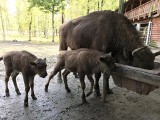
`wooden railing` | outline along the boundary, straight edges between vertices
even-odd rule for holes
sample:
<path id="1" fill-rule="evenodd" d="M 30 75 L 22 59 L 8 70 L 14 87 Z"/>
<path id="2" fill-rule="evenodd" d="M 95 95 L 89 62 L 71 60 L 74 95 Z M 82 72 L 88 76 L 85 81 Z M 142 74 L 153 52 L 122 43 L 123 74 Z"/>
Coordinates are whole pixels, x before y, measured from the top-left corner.
<path id="1" fill-rule="evenodd" d="M 124 14 L 127 18 L 134 21 L 136 19 L 140 20 L 138 19 L 143 18 L 145 19 L 147 17 L 151 17 L 153 14 L 154 16 L 152 17 L 156 16 L 159 16 L 160 14 L 160 0 L 152 0 L 148 2 L 139 6 L 138 7 L 133 9 L 129 11 Z"/>

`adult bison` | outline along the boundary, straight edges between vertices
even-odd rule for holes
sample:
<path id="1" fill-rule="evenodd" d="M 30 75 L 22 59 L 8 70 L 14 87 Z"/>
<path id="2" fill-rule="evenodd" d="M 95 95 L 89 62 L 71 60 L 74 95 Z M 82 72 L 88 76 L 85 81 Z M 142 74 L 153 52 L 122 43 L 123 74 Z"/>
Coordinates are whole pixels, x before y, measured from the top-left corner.
<path id="1" fill-rule="evenodd" d="M 74 49 L 83 48 L 89 48 L 98 50 L 105 53 L 112 52 L 112 56 L 113 56 L 116 62 L 134 66 L 146 69 L 153 69 L 154 65 L 154 60 L 157 55 L 159 55 L 159 52 L 155 53 L 152 53 L 150 49 L 143 44 L 143 40 L 140 37 L 140 35 L 136 29 L 128 19 L 124 16 L 115 12 L 106 10 L 104 11 L 97 11 L 89 14 L 72 20 L 68 22 L 63 24 L 60 28 L 60 46 L 59 50 L 65 50 L 69 47 L 74 50 Z M 101 73 L 95 75 L 96 80 L 95 89 L 96 90 L 98 95 L 100 94 L 99 91 L 98 81 L 100 77 Z M 112 93 L 112 92 L 109 88 L 109 82 L 108 84 L 109 75 L 105 75 L 103 79 L 107 79 L 107 89 L 108 93 Z"/>

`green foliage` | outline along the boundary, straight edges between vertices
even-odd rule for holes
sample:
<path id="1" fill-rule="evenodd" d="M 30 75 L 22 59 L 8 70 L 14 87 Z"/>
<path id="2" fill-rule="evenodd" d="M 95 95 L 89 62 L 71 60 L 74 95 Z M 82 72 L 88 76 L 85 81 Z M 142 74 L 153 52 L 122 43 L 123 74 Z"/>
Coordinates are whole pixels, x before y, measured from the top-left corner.
<path id="1" fill-rule="evenodd" d="M 68 0 L 68 1 L 65 7 L 66 8 L 65 11 L 66 20 L 68 19 L 72 19 L 80 16 L 88 14 L 87 13 L 87 8 L 88 0 Z M 102 0 L 89 0 L 89 10 L 90 8 L 89 12 L 92 12 L 100 10 L 114 10 L 118 8 L 118 0 L 103 0 L 103 6 L 102 4 Z M 98 8 L 99 6 L 99 10 Z"/>
<path id="2" fill-rule="evenodd" d="M 150 46 L 153 47 L 157 47 L 158 46 L 155 40 L 151 40 Z"/>
<path id="3" fill-rule="evenodd" d="M 31 23 L 31 29 L 32 41 L 50 41 L 51 43 L 52 37 L 52 33 L 53 27 L 56 34 L 55 35 L 55 40 L 57 43 L 58 39 L 58 36 L 56 36 L 58 33 L 59 28 L 62 23 L 62 15 L 64 15 L 64 21 L 67 21 L 75 18 L 81 16 L 88 14 L 88 13 L 100 10 L 114 10 L 118 8 L 118 5 L 119 1 L 117 0 L 15 0 L 16 2 L 16 13 L 12 14 L 8 11 L 7 6 L 9 3 L 5 0 L 1 0 L 1 1 L 0 5 L 2 9 L 2 13 L 4 28 L 6 32 L 6 39 L 9 40 L 17 39 L 18 40 L 22 39 L 26 40 L 28 39 L 29 31 L 29 26 Z M 52 12 L 54 16 L 54 25 L 52 28 Z M 2 31 L 2 22 L 0 18 L 0 31 Z M 2 34 L 0 34 L 0 40 L 2 40 Z"/>
<path id="4" fill-rule="evenodd" d="M 39 7 L 41 11 L 48 12 L 52 12 L 57 13 L 59 10 L 61 6 L 60 5 L 61 1 L 64 1 L 62 0 L 28 0 L 30 3 L 30 9 L 33 7 Z"/>

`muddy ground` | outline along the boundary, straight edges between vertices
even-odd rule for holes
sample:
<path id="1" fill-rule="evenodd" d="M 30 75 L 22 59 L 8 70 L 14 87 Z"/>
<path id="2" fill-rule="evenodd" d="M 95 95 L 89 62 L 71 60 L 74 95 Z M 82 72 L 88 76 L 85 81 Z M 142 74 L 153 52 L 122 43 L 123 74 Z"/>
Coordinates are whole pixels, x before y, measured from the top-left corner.
<path id="1" fill-rule="evenodd" d="M 112 79 L 110 79 L 110 83 L 114 94 L 108 95 L 106 99 L 107 100 L 106 104 L 101 102 L 101 98 L 97 98 L 93 95 L 86 98 L 89 104 L 81 105 L 81 90 L 79 80 L 74 78 L 71 73 L 68 77 L 68 84 L 71 89 L 72 93 L 68 93 L 65 91 L 64 84 L 57 83 L 57 76 L 50 82 L 49 91 L 47 94 L 44 90 L 44 86 L 47 81 L 48 77 L 43 79 L 38 76 L 35 77 L 35 93 L 38 99 L 33 101 L 29 93 L 29 107 L 24 109 L 23 102 L 25 94 L 23 79 L 21 74 L 17 77 L 17 81 L 19 88 L 21 92 L 21 95 L 17 96 L 11 79 L 9 82 L 10 97 L 5 97 L 4 78 L 4 68 L 3 61 L 0 61 L 0 120 L 160 120 L 160 89 L 156 89 L 148 95 L 140 95 L 125 89 L 126 88 L 120 88 L 114 85 Z M 56 55 L 58 51 L 58 45 L 49 45 L 33 44 L 26 42 L 0 42 L 0 55 L 8 51 L 13 50 L 27 50 L 35 54 L 36 56 L 44 58 L 45 57 L 47 58 L 48 68 L 47 66 L 48 74 L 52 70 L 56 61 Z M 86 78 L 86 91 L 89 91 L 89 84 Z M 99 84 L 102 86 L 102 79 Z"/>

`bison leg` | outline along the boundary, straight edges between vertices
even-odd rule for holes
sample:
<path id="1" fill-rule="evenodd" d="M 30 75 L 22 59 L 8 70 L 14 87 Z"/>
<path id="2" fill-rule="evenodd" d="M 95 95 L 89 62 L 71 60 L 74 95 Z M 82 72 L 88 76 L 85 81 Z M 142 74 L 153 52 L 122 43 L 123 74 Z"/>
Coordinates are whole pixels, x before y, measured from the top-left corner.
<path id="1" fill-rule="evenodd" d="M 45 92 L 48 92 L 48 88 L 50 81 L 57 73 L 61 71 L 62 67 L 61 68 L 60 64 L 57 64 L 54 69 L 51 73 L 47 82 L 45 86 Z"/>
<path id="2" fill-rule="evenodd" d="M 84 80 L 85 76 L 84 74 L 79 74 L 80 80 L 82 91 L 82 102 L 85 103 L 89 103 L 86 101 L 85 92 L 85 84 Z"/>
<path id="3" fill-rule="evenodd" d="M 67 77 L 67 76 L 70 72 L 66 70 L 65 70 L 62 75 L 63 75 L 64 85 L 65 83 L 65 88 L 69 94 L 71 91 L 68 86 Z"/>
<path id="4" fill-rule="evenodd" d="M 10 96 L 9 92 L 8 85 L 9 78 L 11 74 L 13 71 L 12 69 L 6 69 L 5 80 L 5 89 L 6 97 Z"/>
<path id="5" fill-rule="evenodd" d="M 24 107 L 28 107 L 28 93 L 30 89 L 29 82 L 29 77 L 28 76 L 23 74 L 24 81 L 25 87 L 25 93 L 26 91 L 24 102 Z"/>
<path id="6" fill-rule="evenodd" d="M 110 75 L 106 74 L 104 74 L 103 81 L 103 89 L 102 102 L 105 102 L 106 100 L 106 96 L 108 92 L 110 94 L 113 93 L 109 87 L 109 79 Z"/>
<path id="7" fill-rule="evenodd" d="M 57 82 L 60 83 L 62 83 L 61 71 L 59 71 L 57 78 Z"/>
<path id="8" fill-rule="evenodd" d="M 34 76 L 30 77 L 29 81 L 30 79 L 29 83 L 30 82 L 31 93 L 31 96 L 33 100 L 37 100 L 37 99 L 34 93 L 34 77 L 32 77 Z"/>
<path id="9" fill-rule="evenodd" d="M 17 94 L 17 95 L 21 95 L 21 94 L 17 85 L 16 78 L 18 76 L 19 72 L 13 71 L 11 77 L 12 75 L 12 79 L 15 89 L 15 90 Z"/>
<path id="10" fill-rule="evenodd" d="M 55 71 L 57 75 L 57 72 L 59 72 L 57 77 L 57 81 L 58 83 L 62 83 L 61 71 L 65 64 L 64 61 L 65 63 L 65 61 L 61 59 L 56 63 L 54 71 Z"/>
<path id="11" fill-rule="evenodd" d="M 101 76 L 101 73 L 96 73 L 95 76 L 95 81 L 96 79 L 94 88 L 95 90 L 95 95 L 97 96 L 101 96 L 99 85 L 99 80 Z"/>
<path id="12" fill-rule="evenodd" d="M 109 86 L 109 81 L 110 75 L 104 75 L 104 79 L 107 81 L 106 84 L 107 94 L 113 94 L 113 93 Z"/>
<path id="13" fill-rule="evenodd" d="M 89 92 L 88 92 L 86 96 L 88 96 L 93 93 L 94 80 L 92 76 L 93 75 L 87 75 L 88 78 L 91 84 L 91 87 Z"/>
<path id="14" fill-rule="evenodd" d="M 48 92 L 48 88 L 50 81 L 57 73 L 58 72 L 53 71 L 49 77 L 49 78 L 45 86 L 45 92 Z"/>

